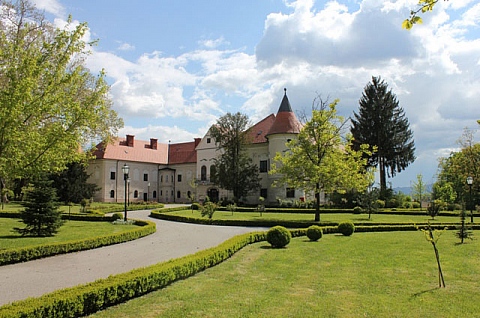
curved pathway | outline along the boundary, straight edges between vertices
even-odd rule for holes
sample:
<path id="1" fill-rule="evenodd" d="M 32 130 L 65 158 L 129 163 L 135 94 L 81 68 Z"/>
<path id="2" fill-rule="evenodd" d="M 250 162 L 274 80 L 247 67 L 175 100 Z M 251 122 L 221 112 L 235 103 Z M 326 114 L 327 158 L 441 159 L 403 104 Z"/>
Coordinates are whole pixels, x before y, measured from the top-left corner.
<path id="1" fill-rule="evenodd" d="M 29 297 L 37 297 L 56 290 L 87 283 L 116 274 L 127 272 L 134 269 L 148 266 L 186 255 L 215 246 L 236 235 L 259 230 L 259 228 L 252 228 L 221 226 L 211 226 L 172 222 L 149 218 L 150 210 L 129 212 L 129 217 L 136 219 L 148 219 L 156 223 L 157 231 L 153 234 L 133 241 L 86 251 L 67 254 L 16 264 L 0 266 L 0 306 L 15 301 L 25 299 Z"/>

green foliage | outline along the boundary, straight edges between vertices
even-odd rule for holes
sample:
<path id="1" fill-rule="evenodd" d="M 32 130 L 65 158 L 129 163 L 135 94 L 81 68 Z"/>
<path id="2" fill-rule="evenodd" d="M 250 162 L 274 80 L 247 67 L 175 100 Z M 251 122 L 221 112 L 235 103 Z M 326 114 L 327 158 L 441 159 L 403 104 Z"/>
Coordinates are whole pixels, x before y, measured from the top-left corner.
<path id="1" fill-rule="evenodd" d="M 249 141 L 247 128 L 249 122 L 247 116 L 238 112 L 235 114 L 228 113 L 217 120 L 216 124 L 210 128 L 210 134 L 217 144 L 217 148 L 222 150 L 221 155 L 214 160 L 214 168 L 211 172 L 211 180 L 220 187 L 232 191 L 236 202 L 241 198 L 246 196 L 247 194 L 260 188 L 260 181 L 258 167 L 253 162 L 246 151 L 246 146 Z"/>
<path id="2" fill-rule="evenodd" d="M 210 202 L 206 202 L 202 207 L 201 212 L 202 217 L 207 217 L 210 219 L 212 219 L 213 215 L 215 212 L 217 208 L 217 206 L 215 203 L 208 201 Z"/>
<path id="3" fill-rule="evenodd" d="M 363 213 L 363 211 L 362 207 L 357 206 L 353 208 L 353 213 L 355 214 L 359 214 Z"/>
<path id="4" fill-rule="evenodd" d="M 412 191 L 412 195 L 414 199 L 418 202 L 420 202 L 424 201 L 424 199 L 428 198 L 429 194 L 427 190 L 427 186 L 423 180 L 423 178 L 422 174 L 417 174 L 416 179 L 417 177 L 417 180 L 413 182 L 411 187 Z"/>
<path id="5" fill-rule="evenodd" d="M 351 133 L 353 137 L 353 148 L 357 150 L 361 149 L 362 145 L 369 144 L 371 152 L 368 156 L 367 164 L 371 167 L 378 167 L 380 178 L 380 191 L 383 192 L 387 189 L 386 177 L 393 177 L 404 169 L 415 160 L 413 134 L 409 127 L 409 122 L 394 93 L 388 89 L 388 85 L 379 77 L 372 77 L 372 82 L 367 84 L 359 102 L 359 113 L 354 113 L 352 120 Z"/>
<path id="6" fill-rule="evenodd" d="M 306 233 L 307 237 L 312 241 L 317 241 L 322 238 L 323 232 L 321 227 L 316 225 L 311 225 L 313 226 L 308 227 Z"/>
<path id="7" fill-rule="evenodd" d="M 465 224 L 466 212 L 464 208 L 460 211 L 460 216 L 461 224 L 458 228 L 458 230 L 455 234 L 457 238 L 461 239 L 461 244 L 463 244 L 465 239 L 469 239 L 472 240 L 473 238 L 473 233 L 469 227 Z"/>
<path id="8" fill-rule="evenodd" d="M 354 233 L 355 229 L 355 225 L 350 221 L 345 221 L 338 224 L 338 231 L 345 236 L 350 236 Z"/>
<path id="9" fill-rule="evenodd" d="M 21 214 L 22 222 L 27 226 L 24 228 L 15 228 L 14 230 L 23 235 L 44 236 L 52 236 L 57 233 L 58 229 L 63 225 L 64 221 L 62 220 L 61 213 L 58 209 L 58 204 L 56 201 L 56 194 L 51 181 L 39 180 L 34 183 L 34 188 L 28 193 L 26 202 L 24 203 L 25 207 Z"/>
<path id="10" fill-rule="evenodd" d="M 53 185 L 55 188 L 60 202 L 61 201 L 66 203 L 64 204 L 73 203 L 78 204 L 82 202 L 83 199 L 90 199 L 99 188 L 95 184 L 87 183 L 89 176 L 86 171 L 86 166 L 82 163 L 74 162 L 68 164 L 66 169 L 60 172 L 51 175 L 50 179 L 54 181 Z"/>
<path id="11" fill-rule="evenodd" d="M 413 203 L 412 201 L 412 207 L 415 209 L 419 209 L 421 206 L 420 202 L 418 202 L 414 201 Z"/>
<path id="12" fill-rule="evenodd" d="M 120 213 L 114 213 L 112 216 L 112 221 L 121 220 L 123 219 L 123 215 Z"/>
<path id="13" fill-rule="evenodd" d="M 416 24 L 422 24 L 423 22 L 422 18 L 417 15 L 419 13 L 425 13 L 433 10 L 434 7 L 439 0 L 419 0 L 417 6 L 418 6 L 416 10 L 411 10 L 409 18 L 404 20 L 402 23 L 402 28 L 408 30 L 410 30 Z"/>
<path id="14" fill-rule="evenodd" d="M 270 243 L 272 247 L 277 248 L 282 248 L 289 244 L 291 239 L 291 234 L 285 227 L 281 226 L 275 226 L 268 230 L 266 238 L 268 243 Z"/>
<path id="15" fill-rule="evenodd" d="M 351 190 L 364 191 L 373 179 L 373 173 L 364 169 L 366 162 L 363 156 L 369 154 L 368 150 L 362 146 L 356 151 L 352 149 L 350 141 L 343 138 L 342 134 L 346 121 L 342 116 L 337 115 L 338 99 L 328 105 L 319 98 L 315 98 L 314 103 L 318 103 L 317 109 L 313 108 L 311 118 L 303 125 L 297 138 L 292 140 L 286 144 L 289 151 L 276 154 L 269 173 L 281 176 L 273 184 L 287 184 L 291 187 L 302 189 L 315 194 L 316 200 L 316 208 L 315 221 L 320 221 L 320 196 L 321 190 L 330 193 L 334 191 L 343 192 Z"/>
<path id="16" fill-rule="evenodd" d="M 386 205 L 384 200 L 381 200 L 379 199 L 375 201 L 376 206 L 380 209 L 381 209 L 385 208 L 385 204 Z"/>
<path id="17" fill-rule="evenodd" d="M 2 1 L 2 9 L 0 13 L 0 60 L 2 64 L 0 72 L 0 120 L 2 127 L 0 142 L 0 170 L 3 178 L 10 180 L 21 177 L 31 178 L 42 173 L 62 170 L 66 164 L 90 156 L 88 152 L 78 151 L 79 147 L 97 139 L 108 141 L 124 123 L 111 108 L 112 104 L 109 98 L 109 88 L 103 71 L 95 77 L 84 65 L 91 45 L 83 40 L 88 28 L 86 23 L 74 23 L 71 18 L 66 25 L 59 28 L 45 20 L 42 12 L 34 7 L 26 0 L 18 1 Z"/>
<path id="18" fill-rule="evenodd" d="M 191 205 L 191 209 L 194 210 L 200 210 L 201 206 L 200 204 L 195 202 L 196 203 L 192 203 Z"/>

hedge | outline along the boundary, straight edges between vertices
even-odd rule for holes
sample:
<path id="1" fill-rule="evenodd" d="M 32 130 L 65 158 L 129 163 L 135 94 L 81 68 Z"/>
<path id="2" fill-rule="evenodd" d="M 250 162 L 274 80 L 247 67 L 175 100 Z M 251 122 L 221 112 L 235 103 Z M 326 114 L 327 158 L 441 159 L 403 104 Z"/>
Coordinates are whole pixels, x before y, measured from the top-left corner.
<path id="1" fill-rule="evenodd" d="M 156 225 L 154 222 L 139 220 L 135 220 L 135 224 L 139 226 L 139 227 L 126 232 L 90 238 L 89 239 L 66 242 L 46 244 L 38 246 L 3 250 L 0 251 L 0 265 L 12 264 L 60 254 L 68 253 L 91 249 L 125 242 L 137 239 L 153 233 L 156 231 Z"/>

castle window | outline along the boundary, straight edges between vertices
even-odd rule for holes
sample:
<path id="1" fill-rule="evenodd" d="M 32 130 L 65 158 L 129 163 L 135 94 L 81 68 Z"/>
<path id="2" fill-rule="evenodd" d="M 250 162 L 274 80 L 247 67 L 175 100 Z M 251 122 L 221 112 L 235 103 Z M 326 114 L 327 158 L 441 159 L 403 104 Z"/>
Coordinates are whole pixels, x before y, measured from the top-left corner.
<path id="1" fill-rule="evenodd" d="M 268 167 L 267 160 L 261 160 L 259 166 L 259 171 L 260 173 L 264 173 L 268 172 Z"/>

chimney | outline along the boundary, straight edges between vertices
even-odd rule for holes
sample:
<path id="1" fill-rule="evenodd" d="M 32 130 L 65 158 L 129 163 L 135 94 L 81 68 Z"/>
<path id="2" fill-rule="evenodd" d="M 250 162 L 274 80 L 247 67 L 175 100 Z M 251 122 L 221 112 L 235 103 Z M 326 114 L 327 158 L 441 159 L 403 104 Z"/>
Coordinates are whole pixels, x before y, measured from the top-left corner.
<path id="1" fill-rule="evenodd" d="M 159 139 L 151 138 L 150 139 L 150 148 L 156 150 L 157 150 L 158 140 Z"/>
<path id="2" fill-rule="evenodd" d="M 198 146 L 199 142 L 200 144 L 201 138 L 194 138 L 195 143 L 195 147 Z"/>
<path id="3" fill-rule="evenodd" d="M 129 147 L 134 147 L 134 135 L 126 135 L 126 145 Z"/>

